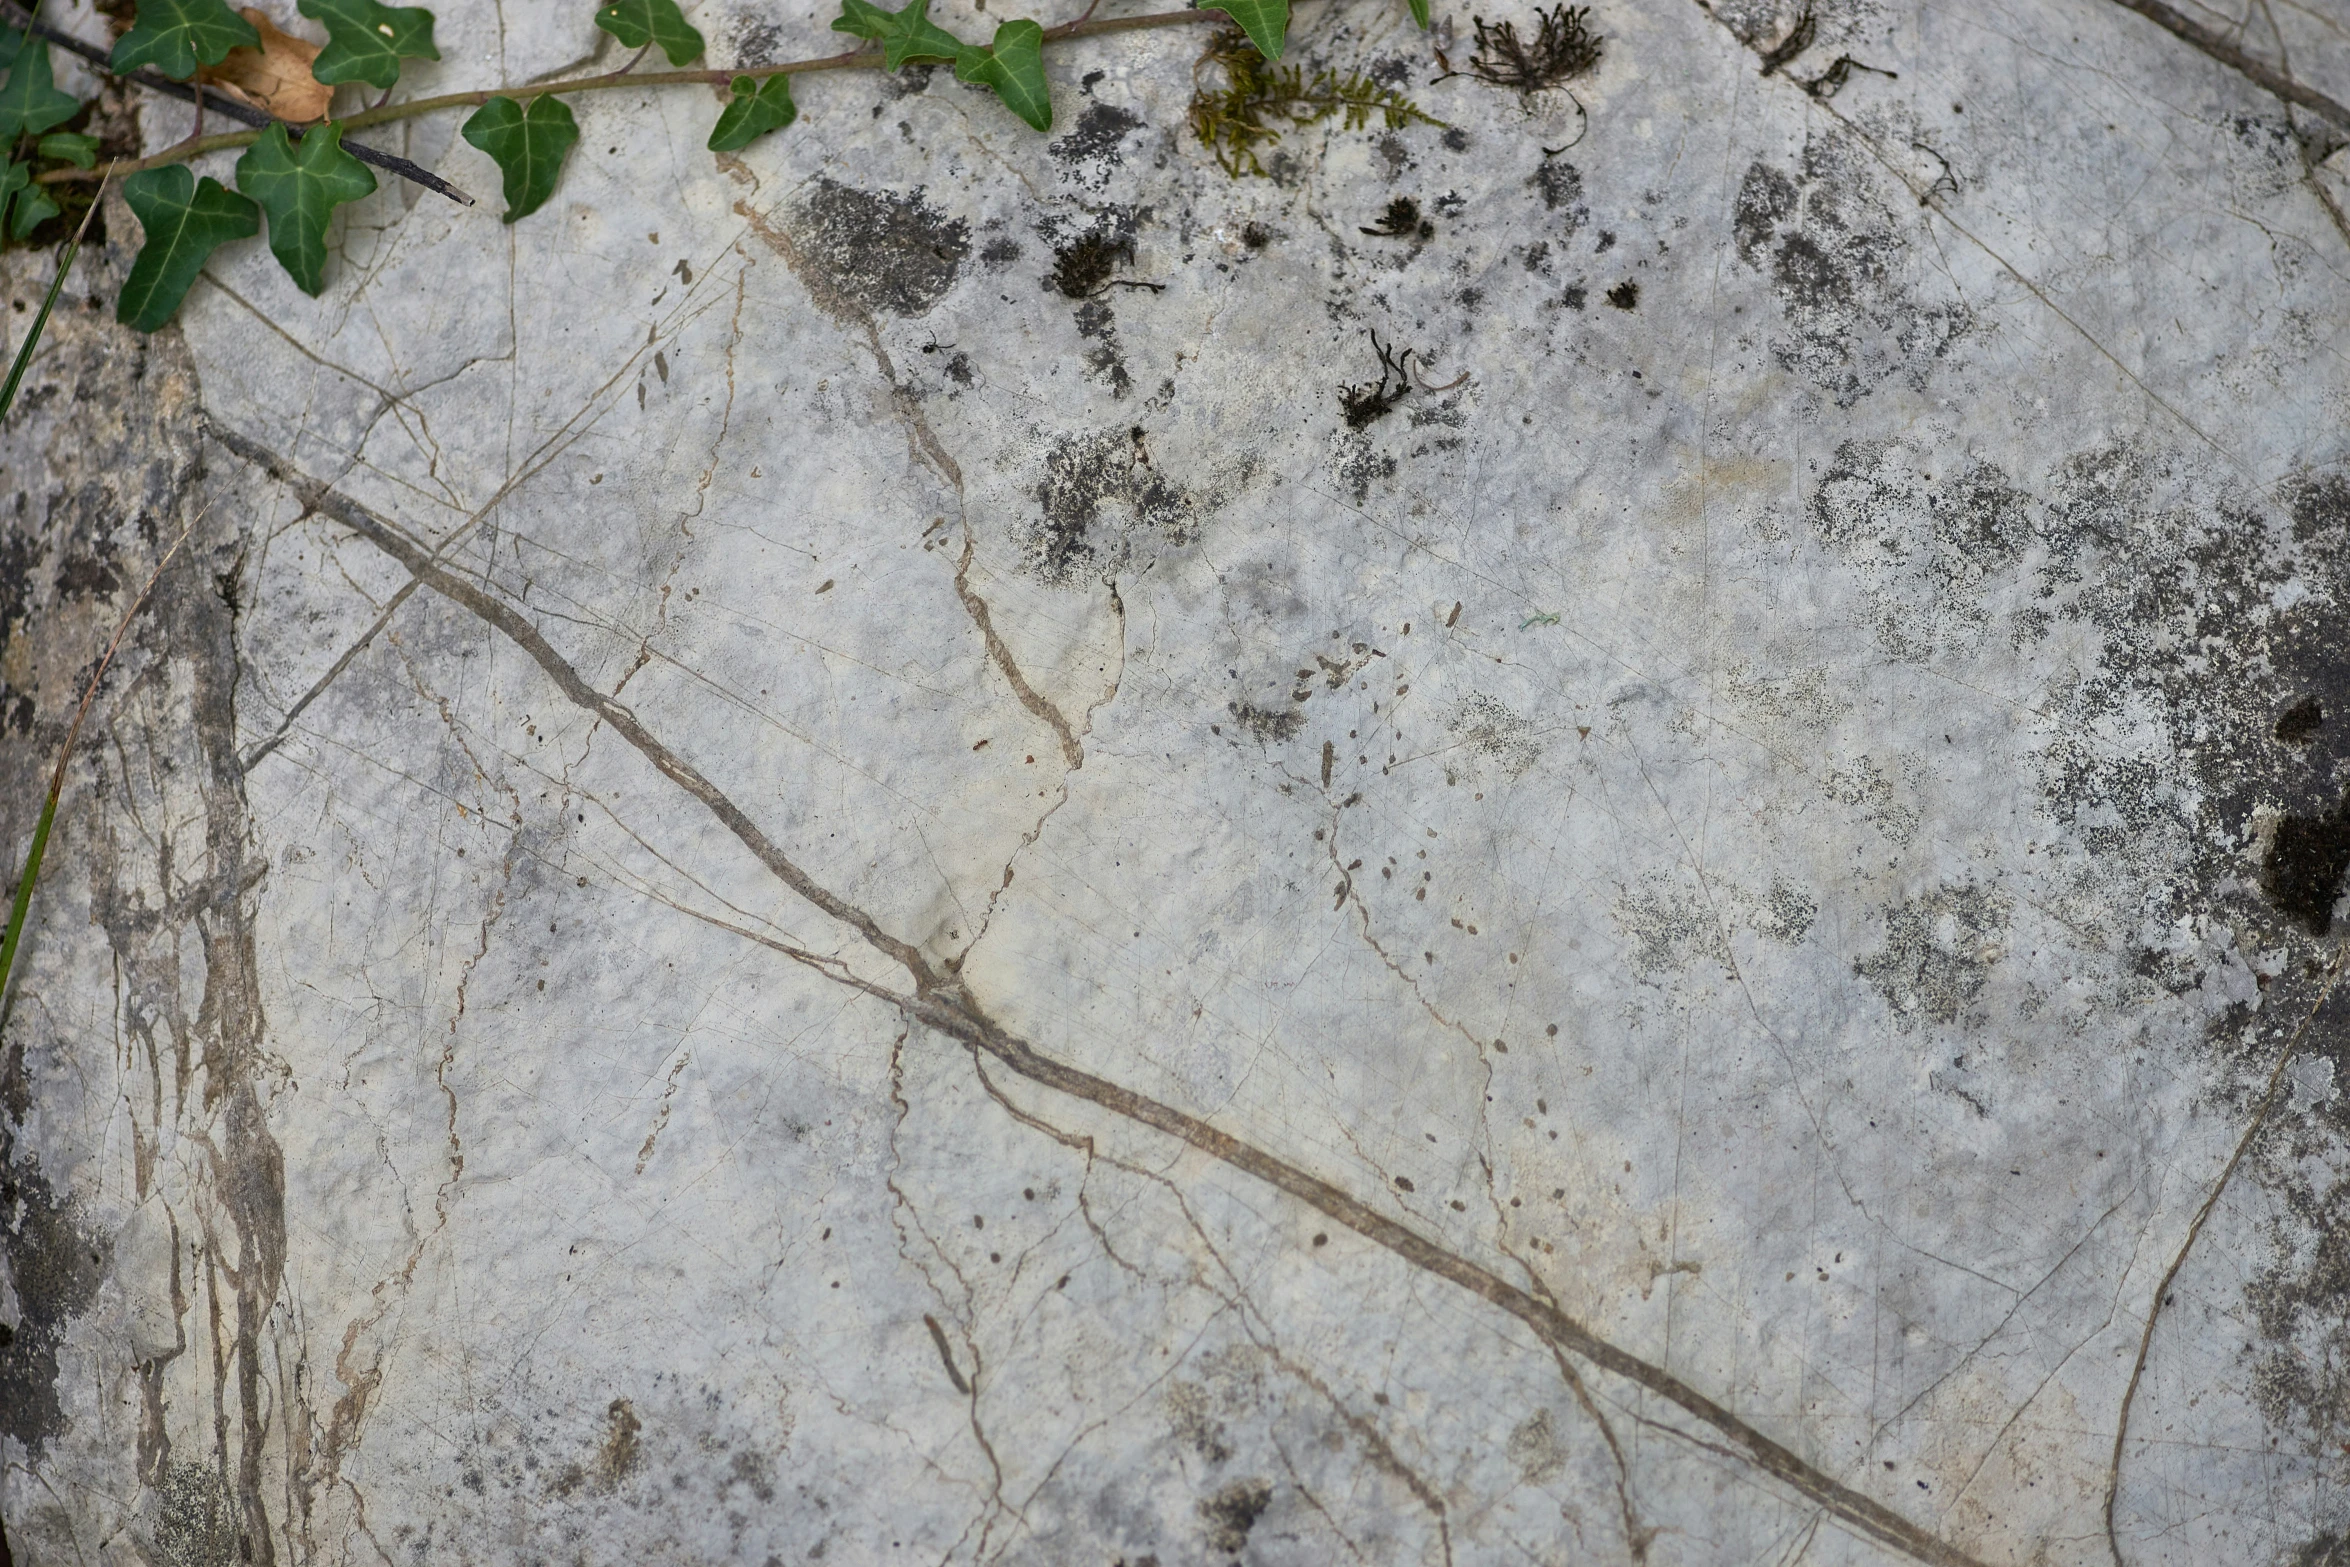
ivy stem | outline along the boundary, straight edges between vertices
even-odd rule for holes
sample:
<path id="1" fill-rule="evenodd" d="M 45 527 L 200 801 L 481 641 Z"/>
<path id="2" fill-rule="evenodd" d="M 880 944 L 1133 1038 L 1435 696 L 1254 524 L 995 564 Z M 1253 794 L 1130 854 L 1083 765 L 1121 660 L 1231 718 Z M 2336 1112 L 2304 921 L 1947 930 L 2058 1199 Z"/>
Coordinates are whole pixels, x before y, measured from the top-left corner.
<path id="1" fill-rule="evenodd" d="M 678 69 L 650 72 L 612 71 L 588 76 L 435 95 L 367 109 L 336 121 L 347 132 L 454 108 L 477 108 L 500 96 L 523 103 L 533 98 L 635 88 L 697 85 L 724 88 L 739 76 L 762 80 L 778 76 L 882 67 L 883 55 L 879 49 L 865 49 L 777 64 L 726 69 Z M 1043 30 L 1047 44 L 1125 32 L 1226 21 L 1221 11 L 1187 9 L 1108 18 L 1093 18 L 1090 10 L 1078 20 Z M 115 172 L 126 175 L 150 168 L 189 161 L 206 153 L 248 146 L 259 139 L 260 131 L 241 131 L 185 140 L 146 158 L 115 164 Z M 98 179 L 98 173 L 65 167 L 36 177 L 43 185 Z"/>

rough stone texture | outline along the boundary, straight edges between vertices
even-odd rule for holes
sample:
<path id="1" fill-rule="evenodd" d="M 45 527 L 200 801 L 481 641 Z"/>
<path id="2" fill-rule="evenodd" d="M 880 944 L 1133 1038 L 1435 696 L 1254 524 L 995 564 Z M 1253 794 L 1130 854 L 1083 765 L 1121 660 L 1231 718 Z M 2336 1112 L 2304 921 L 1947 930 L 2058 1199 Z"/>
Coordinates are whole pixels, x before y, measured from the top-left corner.
<path id="1" fill-rule="evenodd" d="M 1046 138 L 940 72 L 804 78 L 793 131 L 713 160 L 705 92 L 595 96 L 557 199 L 519 226 L 392 187 L 347 216 L 324 296 L 303 298 L 255 246 L 217 259 L 174 331 L 141 342 L 70 301 L 0 442 L 0 824 L 15 855 L 91 659 L 183 529 L 77 760 L 5 1031 L 0 1096 L 0 1509 L 20 1562 L 359 1563 L 2341 1563 L 2350 1550 L 2350 1026 L 2338 901 L 2350 855 L 2349 135 L 2108 0 L 1936 8 L 1823 2 L 1808 49 L 1762 75 L 1796 11 L 1760 0 L 1595 5 L 1606 54 L 1573 101 L 1430 77 L 1473 52 L 1468 17 L 1352 0 L 1302 9 L 1296 55 L 1401 83 L 1447 126 L 1293 133 L 1257 179 L 1228 180 L 1185 128 L 1198 28 L 1059 47 Z M 596 54 L 587 4 L 449 8 L 417 90 L 537 76 Z M 2242 47 L 2350 99 L 2350 12 L 2258 5 Z M 723 61 L 830 49 L 822 17 L 708 0 L 694 12 Z M 385 139 L 479 193 L 498 182 L 444 115 Z M 135 225 L 115 206 L 86 282 L 110 300 Z M 48 259 L 11 254 L 6 297 L 32 299 Z M 1373 331 L 1414 378 L 1387 397 Z M 1371 235 L 1402 196 L 1429 226 Z"/>

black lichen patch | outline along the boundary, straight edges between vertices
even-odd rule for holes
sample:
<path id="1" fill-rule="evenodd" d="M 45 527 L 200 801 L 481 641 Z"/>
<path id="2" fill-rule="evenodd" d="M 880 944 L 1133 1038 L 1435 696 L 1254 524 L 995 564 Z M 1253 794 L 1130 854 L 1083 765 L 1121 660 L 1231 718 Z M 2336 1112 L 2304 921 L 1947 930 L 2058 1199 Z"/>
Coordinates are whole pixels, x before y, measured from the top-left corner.
<path id="1" fill-rule="evenodd" d="M 1808 141 L 1799 171 L 1792 175 L 1759 161 L 1749 167 L 1733 208 L 1733 237 L 1742 262 L 1768 277 L 1793 333 L 1770 346 L 1779 362 L 1830 395 L 1839 406 L 1850 407 L 1888 376 L 1903 372 L 1921 386 L 1925 372 L 1969 326 L 1960 302 L 1928 301 L 1911 284 L 1915 219 L 1901 219 L 1876 190 L 1880 178 L 1839 133 L 1823 132 Z"/>
<path id="2" fill-rule="evenodd" d="M 2333 910 L 2342 893 L 2346 874 L 2350 874 L 2350 798 L 2332 812 L 2316 818 L 2287 814 L 2277 822 L 2273 839 L 2262 861 L 2262 889 L 2281 913 L 2303 926 L 2314 936 L 2327 936 L 2332 924 Z"/>
<path id="3" fill-rule="evenodd" d="M 1398 196 L 1390 201 L 1379 218 L 1372 225 L 1360 227 L 1360 232 L 1373 237 L 1429 239 L 1434 235 L 1433 223 L 1423 219 L 1417 202 L 1407 196 Z"/>
<path id="4" fill-rule="evenodd" d="M 1006 236 L 998 236 L 987 241 L 980 251 L 980 261 L 991 270 L 1001 270 L 1018 261 L 1024 253 L 1020 243 Z"/>
<path id="5" fill-rule="evenodd" d="M 1972 884 L 1942 885 L 1917 899 L 1886 906 L 1886 946 L 1854 962 L 1854 973 L 1872 983 L 1893 1007 L 1898 1026 L 1911 1029 L 1919 1019 L 1942 1024 L 1960 1023 L 1985 989 L 1993 964 L 2003 955 L 2011 901 L 1994 890 Z"/>
<path id="6" fill-rule="evenodd" d="M 1270 1505 L 1273 1491 L 1269 1483 L 1259 1479 L 1244 1479 L 1227 1485 L 1198 1504 L 1198 1511 L 1209 1527 L 1207 1542 L 1211 1550 L 1235 1557 L 1245 1549 L 1251 1531 Z"/>
<path id="7" fill-rule="evenodd" d="M 81 1231 L 43 1176 L 28 1163 L 0 1162 L 0 1250 L 6 1257 L 21 1319 L 0 1348 L 0 1433 L 18 1440 L 36 1457 L 66 1424 L 56 1389 L 59 1349 L 69 1322 L 91 1306 L 105 1271 L 104 1242 Z M 0 1155 L 13 1161 L 13 1136 L 0 1130 Z"/>
<path id="8" fill-rule="evenodd" d="M 1174 545 L 1188 541 L 1195 507 L 1187 493 L 1146 458 L 1128 429 L 1119 429 L 1056 437 L 1046 453 L 1045 476 L 1037 491 L 1042 516 L 1028 529 L 1028 568 L 1045 582 L 1065 586 L 1118 571 L 1132 558 L 1140 535 L 1150 534 Z"/>
<path id="9" fill-rule="evenodd" d="M 1336 468 L 1337 476 L 1347 485 L 1354 503 L 1359 506 L 1367 502 L 1371 485 L 1393 478 L 1399 470 L 1399 461 L 1393 454 L 1375 449 L 1363 434 L 1351 432 L 1342 438 Z"/>
<path id="10" fill-rule="evenodd" d="M 932 206 L 921 189 L 904 194 L 863 190 L 820 177 L 798 210 L 797 237 L 803 261 L 818 274 L 820 303 L 845 304 L 858 312 L 918 316 L 935 307 L 953 287 L 970 249 L 969 226 Z"/>
<path id="11" fill-rule="evenodd" d="M 1244 246 L 1251 250 L 1262 250 L 1271 244 L 1275 236 L 1269 228 L 1260 222 L 1253 221 L 1245 224 L 1241 232 L 1241 239 Z"/>
<path id="12" fill-rule="evenodd" d="M 1068 177 L 1096 188 L 1105 184 L 1111 172 L 1123 163 L 1123 142 L 1129 134 L 1146 128 L 1142 118 L 1128 110 L 1097 101 L 1088 104 L 1070 133 L 1048 144 L 1048 152 L 1061 162 Z"/>
<path id="13" fill-rule="evenodd" d="M 1574 164 L 1558 158 L 1545 158 L 1527 182 L 1541 195 L 1546 211 L 1563 214 L 1562 221 L 1567 231 L 1572 232 L 1587 224 L 1590 214 L 1585 199 L 1584 179 Z"/>
<path id="14" fill-rule="evenodd" d="M 1110 387 L 1114 397 L 1122 398 L 1131 390 L 1132 378 L 1126 366 L 1117 334 L 1114 311 L 1105 299 L 1089 299 L 1078 306 L 1074 317 L 1080 336 L 1090 342 L 1084 358 L 1086 374 Z"/>
<path id="15" fill-rule="evenodd" d="M 1636 281 L 1628 279 L 1606 291 L 1605 298 L 1608 304 L 1617 309 L 1629 312 L 1637 308 L 1640 290 Z"/>
<path id="16" fill-rule="evenodd" d="M 1115 274 L 1134 260 L 1135 244 L 1132 234 L 1113 228 L 1096 228 L 1055 249 L 1055 267 L 1046 280 L 1050 286 L 1071 299 L 1088 300 L 1106 290 L 1116 280 Z"/>
<path id="17" fill-rule="evenodd" d="M 2318 697 L 2310 695 L 2291 705 L 2279 717 L 2273 730 L 2278 741 L 2297 746 L 2308 743 L 2324 725 L 2326 717 L 2325 707 Z"/>

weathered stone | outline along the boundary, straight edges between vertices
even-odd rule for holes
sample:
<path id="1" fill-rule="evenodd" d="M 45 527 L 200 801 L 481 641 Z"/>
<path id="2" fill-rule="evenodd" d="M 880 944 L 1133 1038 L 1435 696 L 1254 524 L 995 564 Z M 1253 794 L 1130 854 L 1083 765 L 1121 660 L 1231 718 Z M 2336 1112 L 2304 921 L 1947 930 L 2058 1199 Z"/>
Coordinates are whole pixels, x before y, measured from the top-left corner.
<path id="1" fill-rule="evenodd" d="M 1055 47 L 1055 131 L 1037 137 L 946 71 L 802 77 L 792 130 L 713 159 L 701 89 L 581 97 L 582 142 L 547 208 L 513 227 L 394 182 L 346 216 L 323 297 L 301 296 L 257 245 L 219 255 L 172 331 L 139 340 L 110 322 L 136 224 L 115 204 L 0 440 L 0 824 L 15 855 L 97 652 L 161 564 L 75 762 L 0 1045 L 0 1507 L 18 1560 L 57 1562 L 1636 1562 L 2333 1563 L 2350 1535 L 2350 1116 L 2340 900 L 2350 861 L 2349 197 L 2345 60 L 2319 9 L 2258 13 L 2222 59 L 2113 0 L 1933 11 L 1747 1 L 1594 7 L 1597 72 L 1527 98 L 1466 76 L 1473 22 L 1352 0 L 1300 12 L 1293 57 L 1398 85 L 1442 125 L 1297 128 L 1233 180 L 1186 127 L 1202 28 L 1133 32 Z M 605 62 L 585 6 L 448 8 L 421 93 Z M 825 20 L 710 0 L 693 12 L 722 65 L 831 51 Z M 477 193 L 498 182 L 446 115 L 374 134 Z M 50 259 L 0 260 L 17 324 Z M 150 105 L 150 145 L 186 134 L 184 109 Z"/>

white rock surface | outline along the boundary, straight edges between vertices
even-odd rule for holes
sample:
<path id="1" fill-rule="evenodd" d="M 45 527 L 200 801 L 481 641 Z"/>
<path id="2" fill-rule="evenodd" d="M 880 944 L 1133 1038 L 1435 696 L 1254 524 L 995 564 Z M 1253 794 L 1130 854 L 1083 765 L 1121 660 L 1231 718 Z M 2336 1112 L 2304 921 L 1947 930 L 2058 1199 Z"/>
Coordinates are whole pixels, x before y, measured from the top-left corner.
<path id="1" fill-rule="evenodd" d="M 1822 4 L 1809 50 L 1760 75 L 1795 11 L 1759 0 L 1595 5 L 1606 56 L 1572 103 L 1447 79 L 1399 5 L 1305 4 L 1297 58 L 1389 74 L 1448 127 L 1295 132 L 1261 179 L 1228 179 L 1185 127 L 1200 28 L 1057 46 L 1049 137 L 942 74 L 808 76 L 792 131 L 714 160 L 705 91 L 597 94 L 556 199 L 519 225 L 393 186 L 348 214 L 324 296 L 302 297 L 257 246 L 219 257 L 172 332 L 143 345 L 75 307 L 4 434 L 9 854 L 95 651 L 179 530 L 190 526 L 78 759 L 5 1034 L 0 1506 L 18 1560 L 47 1563 L 2073 1563 L 2350 1562 L 2350 1119 L 2338 925 L 2350 735 L 2350 230 L 2337 126 L 2109 0 Z M 597 55 L 587 4 L 448 8 L 418 93 L 541 76 Z M 2256 6 L 2236 42 L 2328 95 L 2350 98 L 2350 11 Z M 695 13 L 721 63 L 828 52 L 823 16 L 708 0 Z M 479 194 L 498 177 L 443 115 L 382 139 Z M 1355 430 L 1337 392 L 1378 372 L 1370 337 L 1414 353 L 1415 389 Z M 1108 239 L 1118 284 L 1081 300 L 1053 287 L 1057 250 Z M 110 299 L 134 226 L 118 206 L 92 276 Z M 1426 238 L 1365 234 L 1400 195 L 1432 225 Z M 1437 40 L 1464 65 L 1472 19 L 1439 6 Z M 1832 96 L 1804 91 L 1841 54 L 1867 65 Z M 14 254 L 10 298 L 33 297 L 48 259 Z"/>

